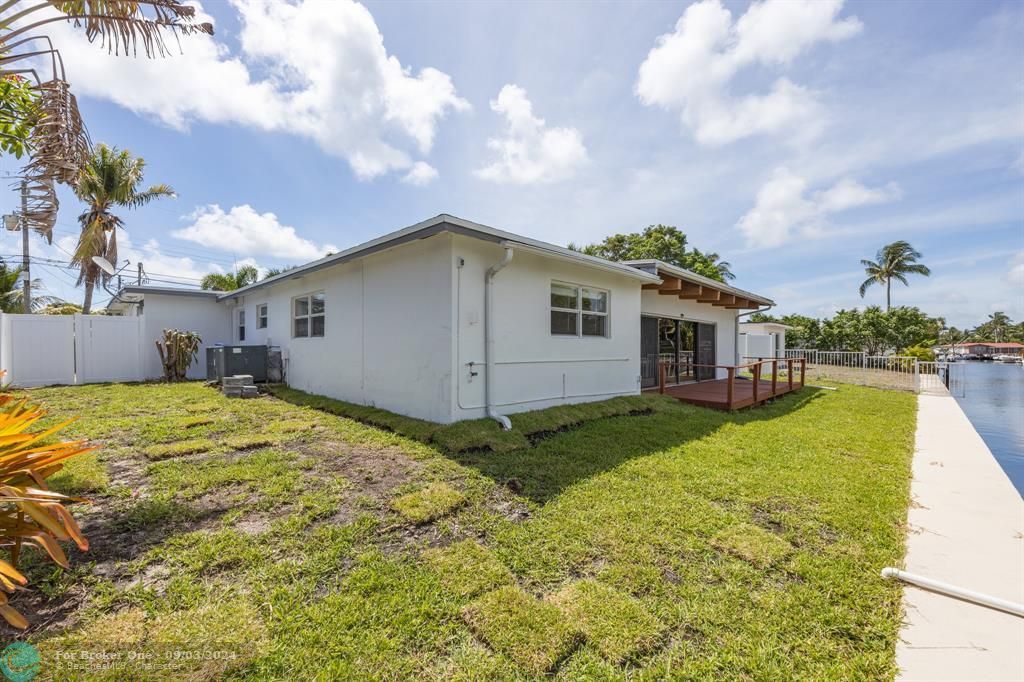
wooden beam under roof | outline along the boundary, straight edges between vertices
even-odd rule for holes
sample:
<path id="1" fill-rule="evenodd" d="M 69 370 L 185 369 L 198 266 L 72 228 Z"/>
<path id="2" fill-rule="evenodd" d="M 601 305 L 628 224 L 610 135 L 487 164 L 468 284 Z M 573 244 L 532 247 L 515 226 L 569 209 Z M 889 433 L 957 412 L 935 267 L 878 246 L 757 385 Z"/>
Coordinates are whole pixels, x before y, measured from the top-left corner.
<path id="1" fill-rule="evenodd" d="M 721 306 L 726 307 L 730 305 L 734 305 L 737 301 L 737 297 L 735 295 L 727 294 L 722 293 L 718 301 L 717 301 L 712 304 L 714 306 Z"/>
<path id="2" fill-rule="evenodd" d="M 683 283 L 680 278 L 676 277 L 662 275 L 663 281 L 659 288 L 659 294 L 677 294 L 682 291 Z"/>
<path id="3" fill-rule="evenodd" d="M 711 289 L 707 289 L 701 297 L 697 298 L 697 302 L 706 303 L 713 303 L 718 301 L 722 295 L 721 291 Z"/>
<path id="4" fill-rule="evenodd" d="M 680 299 L 688 299 L 695 300 L 700 298 L 703 294 L 703 287 L 700 285 L 685 282 L 682 291 L 678 294 Z"/>
<path id="5" fill-rule="evenodd" d="M 737 299 L 736 304 L 726 306 L 727 309 L 755 309 L 761 307 L 756 303 L 746 299 Z"/>

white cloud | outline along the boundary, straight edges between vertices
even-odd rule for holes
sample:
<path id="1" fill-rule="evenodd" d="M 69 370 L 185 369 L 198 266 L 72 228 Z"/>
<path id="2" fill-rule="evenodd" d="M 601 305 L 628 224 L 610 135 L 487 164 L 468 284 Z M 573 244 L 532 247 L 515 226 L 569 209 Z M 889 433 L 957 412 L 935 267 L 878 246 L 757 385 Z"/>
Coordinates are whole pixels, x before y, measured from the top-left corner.
<path id="1" fill-rule="evenodd" d="M 1007 278 L 1011 285 L 1018 287 L 1024 288 L 1024 251 L 1019 251 L 1010 262 L 1010 269 L 1007 274 Z"/>
<path id="2" fill-rule="evenodd" d="M 415 74 L 385 50 L 383 38 L 371 14 L 363 5 L 347 0 L 332 2 L 305 0 L 296 3 L 231 0 L 240 20 L 240 51 L 233 54 L 224 44 L 200 35 L 181 39 L 184 54 L 161 59 L 115 57 L 84 39 L 84 32 L 59 22 L 48 27 L 60 48 L 76 93 L 112 101 L 138 113 L 149 115 L 172 127 L 185 130 L 192 121 L 239 124 L 263 130 L 297 134 L 312 139 L 326 152 L 346 159 L 358 177 L 367 179 L 395 170 L 408 170 L 415 165 L 411 152 L 429 153 L 439 121 L 449 112 L 469 109 L 469 104 L 458 96 L 449 75 L 428 66 Z"/>
<path id="3" fill-rule="evenodd" d="M 775 247 L 786 243 L 795 231 L 808 236 L 821 235 L 829 215 L 862 206 L 891 202 L 899 199 L 901 195 L 899 187 L 893 183 L 883 187 L 871 188 L 850 179 L 842 179 L 830 188 L 808 193 L 808 182 L 783 166 L 775 170 L 772 176 L 758 191 L 755 206 L 740 219 L 737 226 L 745 236 L 749 246 L 757 247 Z"/>
<path id="4" fill-rule="evenodd" d="M 416 186 L 424 186 L 436 180 L 438 176 L 438 171 L 427 163 L 423 162 L 416 162 L 402 178 L 402 182 Z"/>
<path id="5" fill-rule="evenodd" d="M 506 84 L 501 90 L 496 100 L 490 102 L 491 109 L 506 118 L 505 136 L 488 139 L 487 146 L 498 155 L 494 162 L 475 171 L 477 177 L 500 183 L 526 184 L 558 182 L 572 176 L 588 160 L 587 152 L 578 129 L 568 127 L 548 127 L 544 119 L 535 117 L 525 89 L 515 84 Z"/>
<path id="6" fill-rule="evenodd" d="M 244 256 L 258 255 L 281 259 L 312 260 L 322 257 L 328 252 L 337 251 L 337 247 L 329 244 L 317 245 L 309 240 L 299 237 L 294 227 L 281 224 L 274 213 L 258 213 L 248 204 L 233 207 L 226 213 L 219 205 L 213 204 L 199 208 L 187 218 L 193 221 L 191 225 L 171 233 L 174 237 L 199 244 L 206 247 Z"/>
<path id="7" fill-rule="evenodd" d="M 797 130 L 804 135 L 813 135 L 822 125 L 822 114 L 816 93 L 785 78 L 778 78 L 767 93 L 735 97 L 729 93 L 729 85 L 742 69 L 753 66 L 784 67 L 817 43 L 841 41 L 860 32 L 863 26 L 855 16 L 836 21 L 844 0 L 767 0 L 755 3 L 734 23 L 731 12 L 723 7 L 720 0 L 703 0 L 689 6 L 678 21 L 673 32 L 660 36 L 639 69 L 636 93 L 644 104 L 680 111 L 683 123 L 692 129 L 698 142 L 709 145 L 725 144 L 751 135 Z"/>

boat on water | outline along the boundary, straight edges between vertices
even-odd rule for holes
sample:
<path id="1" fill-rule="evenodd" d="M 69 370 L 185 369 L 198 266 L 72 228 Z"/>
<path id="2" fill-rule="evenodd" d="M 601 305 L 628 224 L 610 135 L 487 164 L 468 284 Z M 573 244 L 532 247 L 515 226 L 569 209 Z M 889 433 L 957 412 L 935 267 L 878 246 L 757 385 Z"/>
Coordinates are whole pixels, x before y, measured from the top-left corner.
<path id="1" fill-rule="evenodd" d="M 1022 364 L 1022 356 L 1010 354 L 1000 354 L 994 356 L 993 359 L 996 362 L 1010 364 Z"/>

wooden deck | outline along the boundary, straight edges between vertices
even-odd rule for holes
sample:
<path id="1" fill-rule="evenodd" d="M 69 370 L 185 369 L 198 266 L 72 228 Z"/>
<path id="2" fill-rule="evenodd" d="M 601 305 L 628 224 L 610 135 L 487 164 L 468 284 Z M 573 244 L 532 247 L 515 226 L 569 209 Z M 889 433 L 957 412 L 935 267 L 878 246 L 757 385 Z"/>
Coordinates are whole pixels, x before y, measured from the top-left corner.
<path id="1" fill-rule="evenodd" d="M 658 391 L 684 402 L 715 409 L 734 410 L 754 406 L 788 393 L 798 391 L 804 386 L 805 363 L 801 360 L 767 360 L 740 366 L 713 366 L 727 370 L 728 378 L 672 385 L 666 385 L 665 380 L 668 368 L 661 372 L 661 379 Z M 751 377 L 736 377 L 736 370 L 750 370 Z M 785 365 L 780 373 L 780 364 Z"/>

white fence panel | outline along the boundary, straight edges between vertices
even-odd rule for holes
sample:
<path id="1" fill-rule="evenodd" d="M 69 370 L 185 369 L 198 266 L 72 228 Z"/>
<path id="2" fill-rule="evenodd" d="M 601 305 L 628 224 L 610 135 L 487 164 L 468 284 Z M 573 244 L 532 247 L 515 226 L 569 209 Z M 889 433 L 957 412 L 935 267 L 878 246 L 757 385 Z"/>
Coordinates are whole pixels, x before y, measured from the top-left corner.
<path id="1" fill-rule="evenodd" d="M 76 383 L 141 381 L 143 377 L 141 352 L 142 317 L 84 316 L 75 314 Z"/>
<path id="2" fill-rule="evenodd" d="M 74 320 L 72 316 L 61 316 L 10 314 L 3 314 L 0 324 L 0 363 L 7 373 L 3 380 L 18 386 L 29 387 L 57 384 L 73 384 L 75 380 Z"/>

